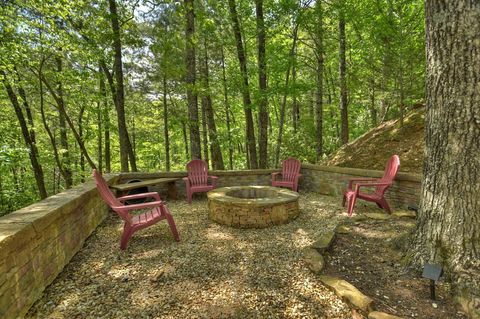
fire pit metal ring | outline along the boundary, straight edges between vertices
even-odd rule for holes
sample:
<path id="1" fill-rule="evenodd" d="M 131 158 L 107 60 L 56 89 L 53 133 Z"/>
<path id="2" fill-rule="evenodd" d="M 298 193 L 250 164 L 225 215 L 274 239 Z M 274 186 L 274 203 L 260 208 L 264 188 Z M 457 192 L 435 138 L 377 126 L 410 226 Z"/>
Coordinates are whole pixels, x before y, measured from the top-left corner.
<path id="1" fill-rule="evenodd" d="M 267 186 L 236 186 L 220 188 L 208 192 L 209 218 L 217 223 L 229 226 L 243 228 L 264 228 L 276 225 L 284 224 L 296 218 L 299 214 L 298 193 L 285 189 Z"/>

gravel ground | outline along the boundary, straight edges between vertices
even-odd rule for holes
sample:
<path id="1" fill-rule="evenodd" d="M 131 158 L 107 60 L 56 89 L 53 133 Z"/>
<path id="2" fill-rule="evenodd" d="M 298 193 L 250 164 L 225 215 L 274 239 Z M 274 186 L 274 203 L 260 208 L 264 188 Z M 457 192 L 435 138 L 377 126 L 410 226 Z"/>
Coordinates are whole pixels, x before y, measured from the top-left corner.
<path id="1" fill-rule="evenodd" d="M 167 205 L 172 213 L 181 237 L 180 243 L 174 241 L 165 221 L 136 233 L 130 241 L 126 251 L 119 250 L 119 241 L 122 229 L 122 222 L 113 212 L 86 242 L 83 248 L 72 260 L 58 277 L 45 291 L 43 297 L 32 306 L 26 318 L 339 318 L 351 318 L 352 314 L 347 305 L 321 284 L 317 277 L 302 262 L 303 249 L 313 243 L 320 233 L 333 229 L 345 215 L 338 199 L 315 194 L 301 192 L 301 212 L 298 218 L 286 225 L 276 226 L 266 229 L 237 229 L 215 224 L 208 219 L 206 196 L 197 196 L 191 206 L 183 200 L 168 201 Z"/>

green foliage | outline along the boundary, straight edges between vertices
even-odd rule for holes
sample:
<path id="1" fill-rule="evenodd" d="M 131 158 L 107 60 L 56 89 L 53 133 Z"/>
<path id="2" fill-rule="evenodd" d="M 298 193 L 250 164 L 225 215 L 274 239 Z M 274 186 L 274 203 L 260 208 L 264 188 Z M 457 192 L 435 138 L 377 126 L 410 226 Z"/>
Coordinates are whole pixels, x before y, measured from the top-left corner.
<path id="1" fill-rule="evenodd" d="M 106 76 L 98 69 L 101 60 L 110 68 L 113 64 L 113 50 L 108 1 L 43 1 L 28 0 L 1 2 L 0 29 L 0 71 L 5 71 L 17 94 L 20 87 L 24 88 L 32 112 L 48 193 L 53 194 L 66 188 L 55 161 L 51 140 L 45 131 L 40 112 L 40 72 L 57 92 L 60 83 L 67 113 L 76 127 L 82 131 L 82 138 L 91 157 L 105 169 L 105 129 L 110 133 L 112 171 L 120 171 L 118 133 L 115 109 L 107 80 L 105 94 L 100 91 L 100 80 Z M 372 127 L 372 116 L 376 112 L 379 120 L 399 116 L 399 103 L 408 107 L 423 100 L 424 56 L 423 2 L 416 0 L 391 1 L 387 0 L 347 0 L 341 8 L 339 1 L 324 2 L 324 99 L 323 125 L 324 153 L 328 154 L 339 147 L 338 10 L 345 10 L 347 47 L 347 79 L 350 139 L 354 139 Z M 186 152 L 183 128 L 187 122 L 185 75 L 185 24 L 182 3 L 175 1 L 145 1 L 117 0 L 123 49 L 127 125 L 140 171 L 166 170 L 163 105 L 164 77 L 167 91 L 171 170 L 183 170 L 190 157 Z M 281 158 L 293 156 L 307 162 L 315 162 L 314 96 L 316 75 L 315 48 L 315 29 L 317 22 L 313 2 L 286 0 L 278 1 L 264 0 L 268 89 L 269 129 L 269 166 L 275 167 L 274 158 L 283 95 L 287 98 Z M 196 37 L 197 69 L 207 47 L 209 58 L 209 81 L 219 140 L 227 168 L 229 144 L 234 149 L 233 164 L 234 169 L 247 169 L 244 113 L 241 92 L 241 79 L 233 33 L 226 1 L 196 0 Z M 0 133 L 1 203 L 2 212 L 12 211 L 37 199 L 34 176 L 29 161 L 29 155 L 3 84 L 0 84 L 1 129 Z M 257 103 L 259 99 L 256 36 L 255 7 L 252 1 L 236 0 L 237 8 L 244 38 L 256 125 Z M 52 131 L 61 156 L 67 153 L 59 144 L 60 133 L 59 114 L 54 97 L 44 86 L 43 93 L 46 122 Z M 61 162 L 72 170 L 75 183 L 90 175 L 90 168 L 82 169 L 80 151 L 71 131 L 67 130 L 69 162 Z M 295 98 L 301 111 L 298 128 L 294 131 L 292 111 Z M 299 40 L 294 57 L 290 55 L 293 30 L 297 23 Z M 294 63 L 297 77 L 285 84 L 288 65 Z M 224 58 L 226 83 L 223 82 L 222 54 Z M 227 128 L 227 100 L 229 109 L 230 133 Z M 62 60 L 63 68 L 59 73 L 56 60 Z M 201 98 L 202 88 L 197 88 Z"/>

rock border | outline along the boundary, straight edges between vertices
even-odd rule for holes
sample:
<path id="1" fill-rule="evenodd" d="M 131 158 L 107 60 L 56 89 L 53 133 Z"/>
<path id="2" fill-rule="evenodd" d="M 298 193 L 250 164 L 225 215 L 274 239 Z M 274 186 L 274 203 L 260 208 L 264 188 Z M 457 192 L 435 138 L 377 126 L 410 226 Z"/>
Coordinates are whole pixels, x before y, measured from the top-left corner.
<path id="1" fill-rule="evenodd" d="M 347 281 L 340 278 L 325 275 L 321 275 L 323 271 L 326 262 L 323 254 L 331 249 L 337 234 L 347 234 L 351 231 L 347 223 L 338 224 L 334 230 L 321 234 L 318 239 L 304 251 L 303 260 L 311 271 L 318 275 L 321 282 L 330 289 L 338 296 L 344 300 L 353 310 L 359 310 L 365 314 L 368 319 L 401 319 L 401 317 L 375 310 L 373 299 L 364 294 L 352 284 Z M 371 219 L 382 221 L 394 218 L 416 218 L 416 213 L 407 211 L 394 212 L 390 215 L 377 213 L 369 213 L 357 216 L 352 219 L 357 222 L 362 220 Z"/>

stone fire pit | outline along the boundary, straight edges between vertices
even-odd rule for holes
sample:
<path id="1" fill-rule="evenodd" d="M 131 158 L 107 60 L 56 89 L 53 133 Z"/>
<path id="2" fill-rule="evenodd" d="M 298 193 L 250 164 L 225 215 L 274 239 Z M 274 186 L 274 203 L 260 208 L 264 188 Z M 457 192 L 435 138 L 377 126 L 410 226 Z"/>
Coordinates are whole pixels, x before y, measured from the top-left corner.
<path id="1" fill-rule="evenodd" d="M 229 226 L 243 228 L 264 228 L 276 225 L 284 224 L 296 218 L 299 214 L 298 193 L 285 189 L 267 186 L 236 186 L 220 188 L 208 192 L 209 218 L 215 222 Z"/>

